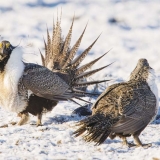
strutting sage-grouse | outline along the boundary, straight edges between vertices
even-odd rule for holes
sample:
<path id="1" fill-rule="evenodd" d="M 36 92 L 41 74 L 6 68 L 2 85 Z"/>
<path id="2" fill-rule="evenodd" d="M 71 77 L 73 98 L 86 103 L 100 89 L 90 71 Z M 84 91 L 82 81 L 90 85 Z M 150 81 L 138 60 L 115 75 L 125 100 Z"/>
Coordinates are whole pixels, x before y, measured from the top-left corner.
<path id="1" fill-rule="evenodd" d="M 158 92 L 157 87 L 155 81 L 155 76 L 154 71 L 149 65 L 146 59 L 140 59 L 136 67 L 133 71 L 130 76 L 130 80 L 122 83 L 114 84 L 109 87 L 101 94 L 97 100 L 93 105 L 92 110 L 92 115 L 82 120 L 78 123 L 79 128 L 73 133 L 76 137 L 82 134 L 85 141 L 89 142 L 93 141 L 96 145 L 100 145 L 102 143 L 106 140 L 108 136 L 112 139 L 118 136 L 123 139 L 123 144 L 130 146 L 135 146 L 133 145 L 147 147 L 152 144 L 142 144 L 139 138 L 140 133 L 144 130 L 147 125 L 154 119 L 157 113 L 158 107 Z M 132 135 L 135 141 L 135 144 L 128 144 L 126 137 L 130 136 Z"/>
<path id="2" fill-rule="evenodd" d="M 50 111 L 60 101 L 64 101 L 68 100 L 75 101 L 71 98 L 76 98 L 82 100 L 80 97 L 86 95 L 90 95 L 91 93 L 77 89 L 81 87 L 99 83 L 107 81 L 108 80 L 96 81 L 88 81 L 84 82 L 82 80 L 107 67 L 108 65 L 100 68 L 85 72 L 88 69 L 93 65 L 107 53 L 99 57 L 86 64 L 79 67 L 80 64 L 84 59 L 98 38 L 85 50 L 78 56 L 74 58 L 86 29 L 86 27 L 77 41 L 74 46 L 70 49 L 70 44 L 74 19 L 73 20 L 71 26 L 65 40 L 62 37 L 61 32 L 60 21 L 58 20 L 55 27 L 54 25 L 52 41 L 47 30 L 47 45 L 45 41 L 45 58 L 42 56 L 44 67 L 36 64 L 22 62 L 22 56 L 26 49 L 22 47 L 13 47 L 9 41 L 2 41 L 0 44 L 0 86 L 1 90 L 0 95 L 0 105 L 10 111 L 16 112 L 21 118 L 18 125 L 22 125 L 28 121 L 29 117 L 28 112 L 38 116 L 37 125 L 41 125 L 41 121 L 42 115 L 44 110 Z"/>

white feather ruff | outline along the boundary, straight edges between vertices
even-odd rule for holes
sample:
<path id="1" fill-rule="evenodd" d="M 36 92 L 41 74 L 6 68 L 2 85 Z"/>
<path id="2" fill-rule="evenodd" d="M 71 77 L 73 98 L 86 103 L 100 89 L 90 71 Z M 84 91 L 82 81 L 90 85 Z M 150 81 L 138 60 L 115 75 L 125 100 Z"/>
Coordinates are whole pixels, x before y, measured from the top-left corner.
<path id="1" fill-rule="evenodd" d="M 157 103 L 156 104 L 156 108 L 155 115 L 150 122 L 152 122 L 155 118 L 158 113 L 159 104 L 158 89 L 157 85 L 155 81 L 156 80 L 156 76 L 154 71 L 155 70 L 151 69 L 150 68 L 148 77 L 147 82 L 150 87 L 151 91 L 153 92 L 156 97 Z"/>
<path id="2" fill-rule="evenodd" d="M 9 59 L 5 67 L 5 69 L 1 76 L 1 80 L 0 85 L 3 89 L 1 93 L 0 94 L 0 106 L 4 107 L 6 110 L 16 112 L 18 113 L 24 110 L 26 106 L 26 102 L 21 100 L 18 94 L 18 86 L 19 80 L 21 77 L 23 73 L 24 69 L 24 65 L 22 61 L 22 57 L 23 51 L 21 47 L 17 47 L 17 48 L 13 50 Z"/>

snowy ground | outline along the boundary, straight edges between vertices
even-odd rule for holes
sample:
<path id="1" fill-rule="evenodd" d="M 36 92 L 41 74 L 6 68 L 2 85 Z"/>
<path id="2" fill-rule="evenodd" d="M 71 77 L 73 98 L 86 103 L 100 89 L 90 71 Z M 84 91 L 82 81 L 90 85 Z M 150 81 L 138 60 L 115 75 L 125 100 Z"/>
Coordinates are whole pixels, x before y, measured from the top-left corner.
<path id="1" fill-rule="evenodd" d="M 80 47 L 80 51 L 86 48 L 102 31 L 102 35 L 91 51 L 86 61 L 90 60 L 101 55 L 112 48 L 112 50 L 99 62 L 94 66 L 97 67 L 105 65 L 115 61 L 113 65 L 92 77 L 95 78 L 101 78 L 108 77 L 114 80 L 111 83 L 127 79 L 130 73 L 134 68 L 139 58 L 146 58 L 157 73 L 157 82 L 160 95 L 160 63 L 159 65 L 160 50 L 159 46 L 160 40 L 160 5 L 158 0 L 138 1 L 110 0 L 92 0 L 70 1 L 64 0 L 60 1 L 52 0 L 8 0 L 4 1 L 0 1 L 0 33 L 3 39 L 7 39 L 14 45 L 21 43 L 31 42 L 34 48 L 35 53 L 38 53 L 38 48 L 43 49 L 43 38 L 46 34 L 46 24 L 51 30 L 53 14 L 55 18 L 58 10 L 62 9 L 62 31 L 65 36 L 69 28 L 72 18 L 75 12 L 76 18 L 73 34 L 72 45 L 80 34 L 88 21 L 89 21 L 85 36 Z M 83 118 L 75 115 L 71 115 L 72 111 L 77 107 L 74 103 L 65 102 L 58 105 L 51 113 L 47 113 L 43 118 L 43 127 L 38 127 L 30 124 L 35 124 L 36 118 L 31 116 L 31 123 L 23 126 L 11 126 L 8 128 L 0 129 L 0 159 L 49 159 L 93 159 L 116 160 L 122 159 L 147 160 L 151 160 L 155 157 L 160 159 L 160 117 L 154 123 L 147 126 L 140 136 L 143 143 L 152 143 L 152 147 L 147 149 L 139 148 L 129 148 L 122 146 L 120 139 L 112 140 L 108 139 L 105 143 L 100 146 L 95 146 L 92 144 L 87 144 L 80 138 L 75 139 L 71 133 L 75 130 L 74 123 Z M 8 122 L 18 120 L 17 114 L 7 112 L 0 108 L 0 125 L 4 124 Z M 30 56 L 27 61 L 36 62 L 40 60 L 38 56 Z M 129 140 L 134 141 L 131 137 Z"/>

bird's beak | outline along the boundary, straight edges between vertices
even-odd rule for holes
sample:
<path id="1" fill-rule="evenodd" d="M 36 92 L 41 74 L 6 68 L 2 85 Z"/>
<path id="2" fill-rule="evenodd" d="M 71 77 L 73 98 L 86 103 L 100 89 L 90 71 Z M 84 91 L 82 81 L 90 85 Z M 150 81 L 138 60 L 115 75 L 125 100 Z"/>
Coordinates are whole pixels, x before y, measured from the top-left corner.
<path id="1" fill-rule="evenodd" d="M 13 50 L 13 49 L 17 48 L 13 46 L 9 43 L 11 42 L 6 41 L 2 41 L 1 43 L 0 41 L 0 61 L 1 61 L 6 57 L 11 54 L 11 53 Z"/>
<path id="2" fill-rule="evenodd" d="M 6 48 L 1 42 L 0 45 L 0 54 L 2 54 L 2 56 L 5 52 Z"/>

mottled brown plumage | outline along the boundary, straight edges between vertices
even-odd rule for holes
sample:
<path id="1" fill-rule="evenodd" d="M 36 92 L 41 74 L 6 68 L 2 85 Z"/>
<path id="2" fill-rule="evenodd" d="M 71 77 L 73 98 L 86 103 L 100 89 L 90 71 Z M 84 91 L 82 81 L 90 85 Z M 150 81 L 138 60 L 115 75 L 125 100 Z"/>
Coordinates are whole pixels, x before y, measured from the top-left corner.
<path id="1" fill-rule="evenodd" d="M 152 69 L 149 65 L 146 59 L 140 59 L 136 67 L 132 73 L 131 72 L 130 80 L 122 83 L 114 84 L 107 88 L 97 100 L 92 107 L 92 116 L 89 117 L 79 122 L 80 127 L 74 132 L 75 136 L 79 136 L 84 132 L 83 137 L 85 141 L 90 142 L 92 141 L 99 145 L 105 141 L 108 136 L 112 139 L 118 136 L 122 138 L 125 145 L 132 146 L 127 142 L 126 137 L 133 135 L 134 139 L 137 146 L 150 146 L 142 144 L 138 137 L 142 131 L 149 123 L 155 116 L 157 111 L 157 96 L 152 89 L 152 87 L 148 81 L 149 75 Z"/>

